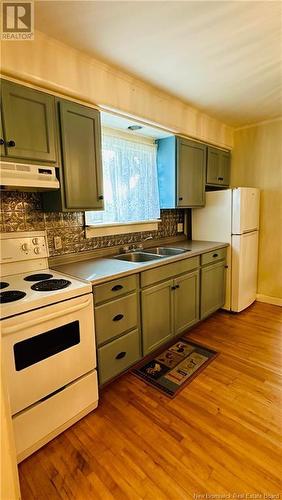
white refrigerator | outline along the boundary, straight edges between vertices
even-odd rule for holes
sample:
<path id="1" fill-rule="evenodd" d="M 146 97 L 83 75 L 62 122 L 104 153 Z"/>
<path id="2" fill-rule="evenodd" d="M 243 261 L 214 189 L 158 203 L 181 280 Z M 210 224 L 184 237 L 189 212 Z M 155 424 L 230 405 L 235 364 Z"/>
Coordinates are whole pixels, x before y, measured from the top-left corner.
<path id="1" fill-rule="evenodd" d="M 227 251 L 226 294 L 224 309 L 236 312 L 242 311 L 256 300 L 257 284 L 258 248 L 259 213 L 259 205 L 260 193 L 258 189 L 254 188 L 238 187 L 238 188 L 206 192 L 206 207 L 192 210 L 192 239 L 199 240 L 225 242 L 230 244 Z"/>

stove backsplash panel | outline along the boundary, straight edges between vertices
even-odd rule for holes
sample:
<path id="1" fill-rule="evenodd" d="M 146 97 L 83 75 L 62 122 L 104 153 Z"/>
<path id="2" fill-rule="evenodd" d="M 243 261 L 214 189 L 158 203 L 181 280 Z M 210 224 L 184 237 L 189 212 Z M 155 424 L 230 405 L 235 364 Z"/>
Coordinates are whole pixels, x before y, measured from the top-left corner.
<path id="1" fill-rule="evenodd" d="M 161 220 L 158 231 L 117 235 L 105 237 L 97 237 L 86 240 L 84 231 L 85 221 L 83 212 L 43 212 L 42 207 L 40 193 L 28 193 L 13 191 L 6 191 L 1 193 L 1 209 L 0 216 L 1 232 L 45 230 L 47 231 L 49 250 L 50 256 L 60 255 L 86 251 L 137 242 L 150 235 L 157 239 L 164 238 L 177 235 L 177 224 L 184 221 L 184 210 L 161 210 Z M 56 250 L 54 246 L 54 236 L 60 236 L 62 240 L 62 249 Z"/>

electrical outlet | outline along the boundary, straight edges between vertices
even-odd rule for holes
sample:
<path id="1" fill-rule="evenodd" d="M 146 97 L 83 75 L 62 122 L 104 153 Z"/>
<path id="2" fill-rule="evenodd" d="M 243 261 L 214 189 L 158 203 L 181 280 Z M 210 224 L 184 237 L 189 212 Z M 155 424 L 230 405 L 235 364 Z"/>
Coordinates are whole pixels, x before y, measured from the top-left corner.
<path id="1" fill-rule="evenodd" d="M 54 245 L 56 250 L 58 250 L 62 249 L 62 240 L 60 236 L 55 236 L 54 239 Z"/>
<path id="2" fill-rule="evenodd" d="M 178 233 L 182 233 L 184 229 L 184 227 L 183 223 L 178 223 L 177 226 L 177 231 Z"/>

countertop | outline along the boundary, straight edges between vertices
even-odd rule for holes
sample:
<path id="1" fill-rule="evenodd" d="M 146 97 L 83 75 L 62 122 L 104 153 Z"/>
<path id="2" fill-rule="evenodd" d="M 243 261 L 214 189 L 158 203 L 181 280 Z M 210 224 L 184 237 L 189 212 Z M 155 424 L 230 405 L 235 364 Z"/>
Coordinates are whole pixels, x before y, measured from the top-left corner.
<path id="1" fill-rule="evenodd" d="M 119 260 L 111 257 L 99 258 L 70 263 L 54 267 L 55 270 L 65 274 L 91 282 L 94 285 L 124 276 L 136 273 L 180 260 L 186 259 L 192 257 L 221 248 L 229 246 L 227 243 L 217 242 L 189 240 L 183 240 L 183 241 L 163 246 L 179 248 L 184 248 L 190 251 L 176 256 L 165 257 L 147 262 L 135 263 Z M 146 250 L 149 248 L 146 245 Z"/>

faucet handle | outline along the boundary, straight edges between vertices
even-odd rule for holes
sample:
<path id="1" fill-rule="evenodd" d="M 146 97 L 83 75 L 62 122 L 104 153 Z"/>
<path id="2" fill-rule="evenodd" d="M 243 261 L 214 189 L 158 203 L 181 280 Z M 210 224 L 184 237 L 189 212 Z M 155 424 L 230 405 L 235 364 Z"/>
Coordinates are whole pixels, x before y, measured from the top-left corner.
<path id="1" fill-rule="evenodd" d="M 130 246 L 128 245 L 126 245 L 120 248 L 120 253 L 128 253 L 130 250 Z"/>

